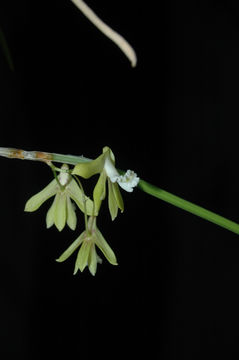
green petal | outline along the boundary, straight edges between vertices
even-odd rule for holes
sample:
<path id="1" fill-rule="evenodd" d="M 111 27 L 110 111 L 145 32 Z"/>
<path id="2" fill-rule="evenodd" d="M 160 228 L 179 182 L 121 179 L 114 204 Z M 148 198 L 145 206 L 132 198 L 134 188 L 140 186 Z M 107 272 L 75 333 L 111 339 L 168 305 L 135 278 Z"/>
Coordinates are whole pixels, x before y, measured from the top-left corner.
<path id="1" fill-rule="evenodd" d="M 73 230 L 75 230 L 77 222 L 77 219 L 76 214 L 74 208 L 74 206 L 71 201 L 69 196 L 67 196 L 67 225 Z"/>
<path id="2" fill-rule="evenodd" d="M 65 251 L 56 261 L 58 262 L 62 262 L 64 261 L 71 256 L 74 251 L 79 247 L 83 240 L 85 233 L 84 231 L 67 249 Z"/>
<path id="3" fill-rule="evenodd" d="M 74 179 L 73 178 L 69 184 L 66 188 L 67 193 L 74 201 L 80 209 L 83 213 L 84 211 L 84 203 L 83 198 L 84 200 L 84 196 L 80 188 Z M 93 215 L 94 207 L 93 201 L 89 198 L 86 195 L 85 197 L 86 201 L 86 205 L 87 215 Z"/>
<path id="4" fill-rule="evenodd" d="M 55 195 L 58 189 L 58 185 L 56 180 L 54 178 L 51 183 L 47 185 L 44 189 L 30 198 L 26 203 L 24 211 L 31 212 L 35 211 L 36 210 L 47 200 L 51 197 Z"/>
<path id="5" fill-rule="evenodd" d="M 104 200 L 106 193 L 106 179 L 107 177 L 104 171 L 100 174 L 100 176 L 94 189 L 93 194 L 94 201 L 96 210 L 97 214 L 99 210 L 101 205 L 102 200 Z"/>
<path id="6" fill-rule="evenodd" d="M 95 243 L 99 248 L 102 252 L 108 261 L 113 265 L 118 265 L 117 262 L 116 257 L 113 251 L 108 244 L 101 233 L 98 228 L 96 228 L 96 232 Z"/>
<path id="7" fill-rule="evenodd" d="M 105 154 L 110 157 L 110 158 L 113 162 L 115 165 L 115 158 L 114 154 L 111 149 L 107 146 L 106 145 L 103 149 L 103 154 Z"/>
<path id="8" fill-rule="evenodd" d="M 93 243 L 91 241 L 85 240 L 82 244 L 77 256 L 74 273 L 75 275 L 79 268 L 81 272 L 82 272 L 88 264 L 88 261 L 89 257 L 92 247 Z"/>
<path id="9" fill-rule="evenodd" d="M 66 223 L 66 195 L 63 191 L 63 193 L 59 192 L 56 196 L 56 201 L 54 217 L 55 217 L 55 224 L 58 230 L 61 231 L 64 227 Z"/>
<path id="10" fill-rule="evenodd" d="M 88 264 L 89 270 L 93 276 L 96 274 L 97 266 L 97 256 L 95 246 L 96 245 L 92 244 L 92 248 L 90 253 L 89 255 Z"/>
<path id="11" fill-rule="evenodd" d="M 109 210 L 111 215 L 112 221 L 116 218 L 118 211 L 118 205 L 114 195 L 113 189 L 113 185 L 111 181 L 108 178 L 108 202 Z"/>
<path id="12" fill-rule="evenodd" d="M 124 204 L 123 199 L 121 195 L 120 188 L 119 190 L 119 185 L 116 183 L 112 183 L 113 190 L 114 196 L 116 200 L 118 207 L 121 211 L 122 213 L 124 210 Z"/>
<path id="13" fill-rule="evenodd" d="M 94 175 L 98 173 L 101 173 L 103 169 L 105 160 L 105 154 L 101 154 L 98 158 L 87 163 L 80 163 L 75 166 L 72 172 L 72 174 L 78 175 L 84 178 L 89 178 Z"/>
<path id="14" fill-rule="evenodd" d="M 49 228 L 53 225 L 55 220 L 54 219 L 55 210 L 56 204 L 56 197 L 55 197 L 53 202 L 47 213 L 46 218 L 46 224 L 47 228 Z"/>

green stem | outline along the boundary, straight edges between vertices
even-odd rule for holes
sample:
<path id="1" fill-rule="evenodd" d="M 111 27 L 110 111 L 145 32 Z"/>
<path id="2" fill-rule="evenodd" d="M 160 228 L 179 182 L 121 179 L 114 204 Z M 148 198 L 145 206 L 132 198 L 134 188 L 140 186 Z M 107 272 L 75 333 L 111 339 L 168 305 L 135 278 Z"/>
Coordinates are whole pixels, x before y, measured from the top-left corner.
<path id="1" fill-rule="evenodd" d="M 239 224 L 238 224 L 219 215 L 215 214 L 215 213 L 181 198 L 157 187 L 143 180 L 139 181 L 138 188 L 147 193 L 153 196 L 171 204 L 193 214 L 211 222 L 220 226 L 237 234 L 239 234 Z M 76 165 L 80 163 L 84 163 L 92 161 L 91 159 L 81 156 L 67 155 L 52 153 L 45 153 L 33 151 L 27 151 L 10 148 L 0 147 L 0 156 L 11 158 L 27 159 L 29 160 L 46 161 L 51 163 L 51 161 L 56 162 L 67 164 Z M 117 170 L 122 174 L 125 172 L 121 170 Z"/>
<path id="2" fill-rule="evenodd" d="M 170 193 L 155 186 L 150 184 L 144 180 L 140 180 L 139 185 L 138 183 L 138 188 L 147 193 L 153 196 L 173 205 L 193 214 L 211 222 L 220 226 L 237 234 L 239 234 L 239 224 L 238 224 L 219 215 L 200 206 L 194 204 L 177 196 Z"/>
<path id="3" fill-rule="evenodd" d="M 54 153 L 51 153 L 52 159 L 53 162 L 57 162 L 64 163 L 72 165 L 76 165 L 80 163 L 85 163 L 90 161 L 92 160 L 83 156 L 66 155 Z"/>
<path id="4" fill-rule="evenodd" d="M 56 168 L 52 163 L 50 166 L 54 176 L 58 184 L 58 185 L 62 191 L 64 190 L 64 186 L 60 183 L 58 176 L 56 172 Z"/>

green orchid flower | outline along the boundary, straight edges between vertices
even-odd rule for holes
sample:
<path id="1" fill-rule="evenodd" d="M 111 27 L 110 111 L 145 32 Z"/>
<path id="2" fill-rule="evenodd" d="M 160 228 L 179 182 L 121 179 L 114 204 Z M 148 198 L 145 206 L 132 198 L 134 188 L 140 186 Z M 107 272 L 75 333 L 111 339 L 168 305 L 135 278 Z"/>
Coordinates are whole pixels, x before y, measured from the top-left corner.
<path id="1" fill-rule="evenodd" d="M 83 213 L 86 208 L 87 215 L 93 215 L 93 201 L 84 195 L 77 183 L 69 173 L 68 171 L 69 169 L 68 165 L 62 164 L 61 171 L 57 178 L 53 180 L 41 191 L 32 197 L 28 200 L 25 206 L 25 212 L 31 212 L 36 211 L 44 202 L 53 196 L 55 196 L 54 200 L 50 208 L 47 213 L 46 218 L 46 225 L 49 229 L 54 223 L 58 230 L 60 231 L 65 227 L 66 223 L 73 230 L 75 230 L 77 222 L 77 218 L 75 212 L 75 207 L 71 200 L 72 199 Z"/>
<path id="2" fill-rule="evenodd" d="M 119 174 L 115 166 L 115 158 L 113 153 L 109 147 L 104 147 L 103 152 L 98 158 L 87 163 L 81 163 L 76 165 L 72 173 L 80 176 L 84 178 L 89 178 L 96 174 L 100 174 L 98 181 L 94 189 L 93 196 L 96 209 L 97 213 L 99 210 L 102 202 L 105 198 L 106 194 L 106 182 L 108 182 L 108 205 L 112 220 L 116 218 L 119 208 L 123 213 L 124 209 L 124 204 L 119 188 L 119 186 L 128 192 L 132 192 L 134 187 L 138 185 L 139 179 L 133 171 L 129 170 L 123 176 Z"/>
<path id="3" fill-rule="evenodd" d="M 75 275 L 79 269 L 82 273 L 86 266 L 88 266 L 90 273 L 94 276 L 96 272 L 98 263 L 102 263 L 102 259 L 98 255 L 96 252 L 96 247 L 98 247 L 104 255 L 109 262 L 113 265 L 117 265 L 117 261 L 115 255 L 113 251 L 108 244 L 99 230 L 96 224 L 96 217 L 94 216 L 89 217 L 86 230 L 73 242 L 70 246 L 56 261 L 58 262 L 62 262 L 69 258 L 73 253 L 73 252 L 80 247 L 75 264 L 74 273 Z"/>

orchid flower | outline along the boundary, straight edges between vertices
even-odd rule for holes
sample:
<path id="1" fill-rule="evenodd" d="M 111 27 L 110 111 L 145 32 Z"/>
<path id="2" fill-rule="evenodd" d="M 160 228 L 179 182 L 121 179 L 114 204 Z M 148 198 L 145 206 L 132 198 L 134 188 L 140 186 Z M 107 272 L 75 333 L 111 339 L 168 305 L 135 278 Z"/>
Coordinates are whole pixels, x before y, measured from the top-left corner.
<path id="1" fill-rule="evenodd" d="M 59 175 L 57 179 L 52 180 L 44 189 L 32 197 L 28 200 L 25 206 L 25 211 L 32 212 L 36 210 L 47 200 L 51 197 L 55 195 L 52 205 L 48 211 L 46 217 L 46 223 L 48 229 L 54 224 L 60 232 L 64 228 L 66 223 L 73 231 L 76 228 L 77 220 L 75 212 L 75 208 L 71 200 L 72 199 L 80 209 L 83 213 L 86 207 L 88 216 L 93 214 L 93 202 L 88 198 L 84 195 L 82 191 L 68 171 L 69 169 L 68 165 L 63 164 Z"/>
<path id="2" fill-rule="evenodd" d="M 99 210 L 102 202 L 105 198 L 106 194 L 106 180 L 108 183 L 108 205 L 112 220 L 116 218 L 119 209 L 123 212 L 124 208 L 124 204 L 119 188 L 119 186 L 128 192 L 132 192 L 134 187 L 138 185 L 139 179 L 134 171 L 128 170 L 124 176 L 120 175 L 118 171 L 115 167 L 115 158 L 113 153 L 109 147 L 103 147 L 103 153 L 97 158 L 87 163 L 80 163 L 76 165 L 72 172 L 72 173 L 80 176 L 84 178 L 89 178 L 96 174 L 100 174 L 98 181 L 94 189 L 93 196 L 97 213 Z"/>
<path id="3" fill-rule="evenodd" d="M 117 265 L 117 261 L 115 255 L 113 251 L 108 244 L 99 230 L 96 224 L 96 218 L 97 217 L 93 216 L 88 219 L 87 227 L 85 230 L 70 246 L 56 261 L 58 262 L 62 262 L 69 258 L 73 253 L 77 249 L 80 247 L 75 264 L 74 274 L 76 274 L 79 269 L 82 272 L 87 265 L 92 275 L 95 275 L 97 268 L 97 263 L 102 263 L 102 259 L 98 255 L 96 252 L 96 246 L 99 248 L 109 262 L 113 265 Z"/>

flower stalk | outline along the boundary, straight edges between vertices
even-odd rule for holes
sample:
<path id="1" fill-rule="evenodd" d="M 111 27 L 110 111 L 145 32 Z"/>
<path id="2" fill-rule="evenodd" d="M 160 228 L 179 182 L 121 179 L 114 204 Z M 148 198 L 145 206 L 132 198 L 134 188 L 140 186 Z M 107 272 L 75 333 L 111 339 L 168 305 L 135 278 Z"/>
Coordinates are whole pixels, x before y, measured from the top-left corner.
<path id="1" fill-rule="evenodd" d="M 143 180 L 139 180 L 138 188 L 146 193 L 151 195 L 181 209 L 186 211 L 213 223 L 226 229 L 239 235 L 239 224 L 228 219 L 193 203 L 173 194 L 166 191 L 147 182 Z"/>

